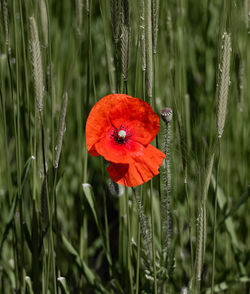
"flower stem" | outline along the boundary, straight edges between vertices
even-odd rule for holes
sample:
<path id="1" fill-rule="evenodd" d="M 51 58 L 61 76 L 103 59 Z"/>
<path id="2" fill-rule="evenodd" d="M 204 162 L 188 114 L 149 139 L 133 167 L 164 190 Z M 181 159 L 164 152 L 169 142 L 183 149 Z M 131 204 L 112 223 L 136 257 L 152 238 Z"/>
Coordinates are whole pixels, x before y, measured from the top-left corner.
<path id="1" fill-rule="evenodd" d="M 152 236 L 152 259 L 153 265 L 154 283 L 154 294 L 157 294 L 157 282 L 156 271 L 155 254 L 155 249 L 154 232 L 154 219 L 153 202 L 153 184 L 151 179 L 150 184 L 150 189 L 151 207 L 151 218 Z"/>
<path id="2" fill-rule="evenodd" d="M 129 280 L 130 292 L 131 294 L 134 293 L 133 290 L 133 279 L 131 263 L 131 254 L 132 250 L 131 249 L 131 234 L 130 225 L 130 221 L 129 204 L 128 206 L 129 201 L 128 192 L 126 187 L 125 192 L 126 199 L 126 203 L 127 227 L 127 236 L 128 240 L 127 253 L 127 262 L 128 268 Z"/>
<path id="3" fill-rule="evenodd" d="M 139 294 L 139 284 L 140 268 L 140 248 L 141 250 L 140 245 L 140 223 L 138 220 L 137 229 L 137 258 L 136 275 L 136 294 Z"/>
<path id="4" fill-rule="evenodd" d="M 141 243 L 140 234 L 141 234 L 140 229 L 140 223 L 138 218 L 137 223 L 137 258 L 136 275 L 136 294 L 139 294 L 139 284 L 140 268 L 140 252 L 141 248 L 140 243 Z M 142 186 L 140 186 L 140 198 L 142 198 Z"/>

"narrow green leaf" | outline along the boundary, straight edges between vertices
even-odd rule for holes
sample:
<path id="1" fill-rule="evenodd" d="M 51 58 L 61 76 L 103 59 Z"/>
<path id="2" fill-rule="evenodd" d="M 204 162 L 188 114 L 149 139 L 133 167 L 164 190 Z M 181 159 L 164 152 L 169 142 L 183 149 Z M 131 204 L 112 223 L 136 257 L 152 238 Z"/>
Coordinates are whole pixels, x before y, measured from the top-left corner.
<path id="1" fill-rule="evenodd" d="M 31 280 L 29 276 L 26 276 L 25 279 L 25 283 L 27 286 L 28 291 L 26 292 L 29 294 L 34 294 L 32 286 Z"/>
<path id="2" fill-rule="evenodd" d="M 109 264 L 112 264 L 110 255 L 109 255 L 106 247 L 106 243 L 104 231 L 97 211 L 96 203 L 92 187 L 90 184 L 86 183 L 84 183 L 83 185 L 82 183 L 83 190 L 89 205 L 93 214 L 98 230 L 103 242 L 103 245 L 105 249 L 107 259 L 108 259 Z"/>
<path id="3" fill-rule="evenodd" d="M 93 286 L 100 290 L 101 290 L 102 293 L 108 294 L 109 292 L 106 291 L 99 280 L 99 278 L 88 266 L 83 259 L 80 258 L 80 256 L 76 250 L 63 234 L 61 235 L 62 241 L 62 242 L 69 253 L 74 256 L 78 265 L 82 270 L 88 282 Z"/>
<path id="4" fill-rule="evenodd" d="M 1 257 L 2 249 L 4 242 L 6 239 L 14 217 L 17 204 L 17 194 L 16 192 L 12 200 L 12 203 L 10 211 L 8 218 L 7 224 L 6 224 L 3 235 L 1 240 L 0 247 L 0 255 Z"/>
<path id="5" fill-rule="evenodd" d="M 232 242 L 236 248 L 240 248 L 236 234 L 236 232 L 234 226 L 233 221 L 231 217 L 228 217 L 225 221 L 225 223 L 227 230 Z M 219 206 L 222 211 L 225 207 L 226 201 L 226 197 L 221 187 L 219 185 L 218 188 L 218 202 Z M 214 188 L 215 186 L 215 179 L 213 175 L 212 176 L 212 184 Z"/>
<path id="6" fill-rule="evenodd" d="M 231 209 L 226 215 L 224 218 L 221 223 L 223 223 L 226 219 L 234 214 L 241 206 L 242 205 L 249 199 L 250 195 L 250 186 L 248 186 L 247 190 L 243 193 L 235 204 Z"/>
<path id="7" fill-rule="evenodd" d="M 66 280 L 64 277 L 58 277 L 57 280 L 61 289 L 64 294 L 68 294 L 71 292 L 69 292 Z"/>
<path id="8" fill-rule="evenodd" d="M 103 231 L 100 221 L 97 214 L 96 204 L 92 188 L 91 184 L 85 183 L 83 185 L 82 183 L 83 190 L 85 194 L 86 198 L 94 216 L 95 220 L 96 223 L 99 230 Z"/>

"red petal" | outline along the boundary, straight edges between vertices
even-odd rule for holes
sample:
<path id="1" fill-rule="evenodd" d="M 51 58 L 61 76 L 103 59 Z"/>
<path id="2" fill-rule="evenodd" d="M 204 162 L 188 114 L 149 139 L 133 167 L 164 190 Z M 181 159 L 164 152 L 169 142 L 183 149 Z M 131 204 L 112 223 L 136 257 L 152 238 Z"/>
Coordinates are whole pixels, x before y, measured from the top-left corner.
<path id="1" fill-rule="evenodd" d="M 122 125 L 129 128 L 128 129 L 132 135 L 131 139 L 144 145 L 149 144 L 154 138 L 158 132 L 160 128 L 159 118 L 150 105 L 139 98 L 135 98 L 126 95 L 119 103 L 115 108 L 110 110 L 110 119 L 113 125 L 118 128 Z"/>
<path id="2" fill-rule="evenodd" d="M 107 167 L 107 170 L 111 179 L 116 182 L 120 184 L 125 185 L 124 183 L 121 183 L 122 179 L 124 179 L 124 178 L 128 172 L 129 166 L 129 164 L 109 163 L 111 164 Z"/>
<path id="3" fill-rule="evenodd" d="M 88 150 L 91 150 L 94 144 L 95 144 L 104 137 L 107 131 L 110 127 L 112 125 L 118 128 L 122 125 L 125 127 L 128 126 L 132 136 L 131 139 L 144 145 L 149 144 L 154 138 L 160 129 L 159 118 L 150 105 L 139 98 L 134 98 L 124 94 L 112 94 L 104 97 L 98 102 L 94 106 L 91 111 L 87 120 L 86 127 L 86 142 Z M 110 154 L 114 151 L 110 150 Z"/>
<path id="4" fill-rule="evenodd" d="M 137 162 L 133 163 L 125 164 L 121 164 L 111 163 L 107 169 L 110 176 L 112 180 L 113 180 L 119 184 L 124 185 L 129 187 L 136 186 L 140 185 L 148 181 L 159 173 L 158 169 L 162 163 L 163 159 L 165 158 L 165 154 L 151 145 L 148 145 L 144 150 L 144 155 L 138 158 Z"/>
<path id="5" fill-rule="evenodd" d="M 145 147 L 141 144 L 131 140 L 123 144 L 116 143 L 114 139 L 111 136 L 112 132 L 112 128 L 110 128 L 110 130 L 106 132 L 106 135 L 95 144 L 95 146 L 97 153 L 101 155 L 108 161 L 115 163 L 128 163 L 133 162 L 137 160 L 137 157 L 143 156 Z"/>
<path id="6" fill-rule="evenodd" d="M 89 150 L 88 151 L 91 156 L 100 156 L 100 155 L 96 150 L 94 146 Z"/>
<path id="7" fill-rule="evenodd" d="M 92 146 L 97 142 L 104 136 L 106 132 L 106 128 L 111 126 L 110 118 L 109 117 L 110 109 L 112 109 L 115 105 L 117 103 L 117 99 L 116 95 L 108 95 L 103 98 L 98 102 L 96 103 L 90 112 L 87 120 L 86 127 L 86 140 L 87 150 L 91 150 Z"/>

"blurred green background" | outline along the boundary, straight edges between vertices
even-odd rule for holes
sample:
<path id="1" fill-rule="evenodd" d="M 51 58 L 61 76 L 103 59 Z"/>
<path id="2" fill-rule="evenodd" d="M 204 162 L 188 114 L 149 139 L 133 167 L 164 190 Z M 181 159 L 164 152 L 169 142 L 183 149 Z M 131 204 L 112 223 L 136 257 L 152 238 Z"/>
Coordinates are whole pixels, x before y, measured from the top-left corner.
<path id="1" fill-rule="evenodd" d="M 249 181 L 250 145 L 249 119 L 250 115 L 249 88 L 250 55 L 249 46 L 249 0 L 161 1 L 102 0 L 98 1 L 87 1 L 1 0 L 0 71 L 0 256 L 0 293 L 156 293 L 154 278 L 150 275 L 157 270 L 159 293 L 210 293 L 212 269 L 214 202 L 218 156 L 218 145 L 216 125 L 217 98 L 216 87 L 222 62 L 221 49 L 223 32 L 231 35 L 230 81 L 226 121 L 221 146 L 218 180 L 218 208 L 215 269 L 215 293 L 250 293 L 250 250 Z M 107 164 L 103 158 L 88 156 L 85 144 L 85 123 L 91 107 L 105 95 L 116 92 L 126 92 L 130 95 L 151 102 L 157 115 L 164 106 L 173 108 L 173 119 L 171 123 L 171 160 L 173 233 L 174 268 L 165 269 L 161 262 L 161 190 L 164 180 L 159 175 L 136 192 L 141 195 L 146 217 L 153 220 L 154 264 L 147 275 L 148 258 L 138 246 L 144 244 L 140 235 L 136 202 L 133 191 L 116 185 L 110 181 L 106 170 Z M 152 97 L 148 96 L 147 75 L 142 69 L 143 62 L 141 40 L 143 2 L 147 11 L 147 5 L 159 4 L 158 24 L 156 52 L 151 53 L 153 64 Z M 199 214 L 207 166 L 213 153 L 215 157 L 207 198 L 206 251 L 204 255 L 200 285 L 196 288 L 197 242 Z M 155 144 L 162 148 L 165 124 L 161 121 L 162 126 Z M 42 94 L 43 108 L 40 112 L 37 105 L 39 89 Z M 37 27 L 37 42 L 32 25 L 32 15 Z M 123 59 L 128 65 L 128 74 L 124 77 Z M 57 156 L 61 156 L 58 168 L 55 163 Z M 113 33 L 116 29 L 118 38 L 116 44 Z M 66 110 L 64 124 L 62 112 Z"/>

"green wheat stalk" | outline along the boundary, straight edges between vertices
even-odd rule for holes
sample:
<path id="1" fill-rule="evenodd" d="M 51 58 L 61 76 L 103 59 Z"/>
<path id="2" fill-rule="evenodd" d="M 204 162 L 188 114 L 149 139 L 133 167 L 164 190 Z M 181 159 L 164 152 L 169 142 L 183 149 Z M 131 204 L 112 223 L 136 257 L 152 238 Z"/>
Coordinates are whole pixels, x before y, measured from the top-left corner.
<path id="1" fill-rule="evenodd" d="M 159 9 L 159 0 L 152 0 L 152 22 L 153 44 L 153 53 L 156 54 L 157 49 L 157 45 L 158 27 Z"/>
<path id="2" fill-rule="evenodd" d="M 9 36 L 9 29 L 8 12 L 8 5 L 6 0 L 1 0 L 1 13 L 2 23 L 4 35 L 5 44 L 6 46 L 8 55 L 12 54 L 11 53 L 10 41 Z"/>
<path id="3" fill-rule="evenodd" d="M 40 12 L 41 26 L 43 35 L 44 45 L 46 47 L 48 47 L 48 18 L 46 5 L 45 0 L 40 0 L 39 3 Z"/>
<path id="4" fill-rule="evenodd" d="M 61 153 L 63 138 L 66 128 L 66 121 L 65 123 L 67 109 L 68 101 L 68 92 L 64 93 L 61 105 L 61 106 L 58 129 L 57 134 L 56 146 L 55 149 L 56 149 L 55 156 L 54 167 L 57 169 L 59 165 L 59 162 Z"/>
<path id="5" fill-rule="evenodd" d="M 122 70 L 122 74 L 125 87 L 125 91 L 127 94 L 127 84 L 128 74 L 129 54 L 129 4 L 128 0 L 124 0 L 122 1 L 121 10 L 121 56 Z"/>
<path id="6" fill-rule="evenodd" d="M 121 0 L 111 0 L 110 8 L 111 12 L 111 24 L 113 36 L 115 51 L 115 61 L 116 81 L 116 91 L 119 92 L 119 88 L 120 78 L 119 76 L 120 72 L 119 66 L 120 68 L 119 57 L 119 43 L 120 39 L 121 21 Z"/>
<path id="7" fill-rule="evenodd" d="M 206 214 L 207 206 L 207 196 L 213 167 L 214 159 L 214 155 L 213 153 L 211 157 L 210 157 L 206 172 L 205 180 L 203 185 L 202 196 L 202 200 L 200 206 L 197 227 L 197 240 L 196 253 L 195 274 L 195 293 L 199 293 L 200 291 L 200 283 L 202 271 L 203 263 L 204 263 L 206 244 L 206 238 L 207 224 L 206 226 L 207 220 Z"/>
<path id="8" fill-rule="evenodd" d="M 152 102 L 152 97 L 153 77 L 153 57 L 152 52 L 153 54 L 152 35 L 152 13 L 151 0 L 145 0 L 145 40 L 146 60 L 146 84 L 147 92 L 150 102 Z"/>
<path id="9" fill-rule="evenodd" d="M 213 240 L 213 254 L 212 265 L 211 288 L 211 294 L 215 293 L 214 292 L 214 280 L 215 266 L 216 244 L 217 217 L 217 200 L 218 186 L 219 168 L 221 149 L 221 138 L 223 134 L 226 116 L 227 108 L 228 93 L 230 81 L 230 69 L 231 47 L 231 39 L 230 35 L 225 32 L 223 35 L 222 40 L 221 65 L 219 65 L 218 73 L 217 94 L 218 95 L 217 102 L 217 123 L 218 145 L 218 158 L 216 176 L 216 181 L 214 211 L 214 217 Z"/>
<path id="10" fill-rule="evenodd" d="M 77 27 L 77 31 L 80 36 L 82 33 L 82 23 L 83 17 L 82 19 L 83 7 L 83 0 L 76 0 L 75 3 L 76 13 Z"/>
<path id="11" fill-rule="evenodd" d="M 141 66 L 143 73 L 146 69 L 146 61 L 145 44 L 145 5 L 144 0 L 140 0 L 139 3 L 139 35 L 141 54 Z"/>
<path id="12" fill-rule="evenodd" d="M 245 0 L 244 3 L 244 18 L 245 24 L 247 29 L 249 29 L 249 25 L 250 17 L 249 12 L 250 14 L 250 2 L 249 0 Z"/>
<path id="13" fill-rule="evenodd" d="M 88 16 L 90 13 L 90 1 L 89 0 L 85 0 L 85 8 Z"/>

